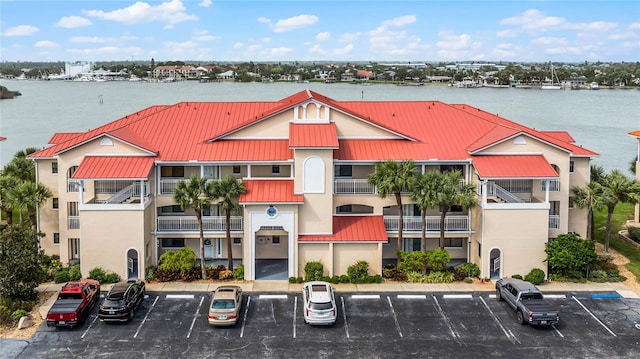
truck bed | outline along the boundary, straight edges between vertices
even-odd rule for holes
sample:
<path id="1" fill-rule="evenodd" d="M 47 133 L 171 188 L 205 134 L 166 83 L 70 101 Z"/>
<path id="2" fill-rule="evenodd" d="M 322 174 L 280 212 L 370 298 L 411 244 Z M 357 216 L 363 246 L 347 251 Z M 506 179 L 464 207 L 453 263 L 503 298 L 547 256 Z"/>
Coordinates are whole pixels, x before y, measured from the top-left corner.
<path id="1" fill-rule="evenodd" d="M 75 313 L 84 300 L 81 299 L 59 299 L 54 302 L 48 313 L 55 314 L 68 314 Z"/>

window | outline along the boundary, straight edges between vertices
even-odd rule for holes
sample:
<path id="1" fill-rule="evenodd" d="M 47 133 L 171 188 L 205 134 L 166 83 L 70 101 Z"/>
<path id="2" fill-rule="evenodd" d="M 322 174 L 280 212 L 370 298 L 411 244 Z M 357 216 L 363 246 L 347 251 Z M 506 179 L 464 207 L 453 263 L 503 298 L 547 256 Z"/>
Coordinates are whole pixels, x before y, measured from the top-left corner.
<path id="1" fill-rule="evenodd" d="M 233 169 L 233 174 L 236 175 L 240 175 L 241 173 L 241 169 L 239 165 L 234 165 L 232 169 Z"/>
<path id="2" fill-rule="evenodd" d="M 53 161 L 55 162 L 52 162 L 51 166 L 52 172 L 52 174 L 57 174 L 58 172 L 58 165 L 57 161 Z"/>
<path id="3" fill-rule="evenodd" d="M 236 245 L 241 245 L 241 238 L 233 238 L 233 244 Z"/>
<path id="4" fill-rule="evenodd" d="M 481 245 L 479 242 L 478 247 L 478 255 L 481 259 Z"/>
<path id="5" fill-rule="evenodd" d="M 54 198 L 56 197 L 52 198 L 52 208 L 54 209 L 58 209 L 59 207 L 59 198 Z"/>
<path id="6" fill-rule="evenodd" d="M 352 166 L 350 165 L 336 165 L 335 169 L 336 177 L 352 177 Z"/>
<path id="7" fill-rule="evenodd" d="M 53 233 L 53 243 L 59 245 L 60 241 L 59 239 L 60 239 L 59 233 L 55 232 L 57 233 Z"/>
<path id="8" fill-rule="evenodd" d="M 161 239 L 162 248 L 181 248 L 185 246 L 185 239 L 175 238 L 165 238 Z"/>
<path id="9" fill-rule="evenodd" d="M 569 164 L 569 171 L 570 173 L 574 173 L 574 161 L 570 161 Z"/>
<path id="10" fill-rule="evenodd" d="M 275 245 L 279 245 L 280 243 L 280 237 L 278 236 L 273 236 L 272 239 L 272 244 Z"/>
<path id="11" fill-rule="evenodd" d="M 80 254 L 79 250 L 80 242 L 79 244 L 80 239 L 78 238 L 70 238 L 69 240 L 70 246 L 69 244 L 70 252 L 70 259 L 80 259 Z"/>
<path id="12" fill-rule="evenodd" d="M 279 175 L 280 173 L 280 166 L 278 165 L 273 165 L 272 168 L 272 174 L 275 175 Z"/>
<path id="13" fill-rule="evenodd" d="M 169 206 L 165 206 L 161 207 L 161 211 L 163 214 L 168 213 L 184 213 L 180 205 L 171 205 Z"/>
<path id="14" fill-rule="evenodd" d="M 161 176 L 164 177 L 169 177 L 180 178 L 184 177 L 184 167 L 182 166 L 164 166 L 162 167 L 161 168 Z"/>
<path id="15" fill-rule="evenodd" d="M 421 239 L 419 238 L 404 238 L 403 240 L 404 244 L 403 249 L 408 252 L 421 251 Z"/>
<path id="16" fill-rule="evenodd" d="M 352 213 L 352 205 L 343 205 L 336 208 L 336 212 L 337 214 L 344 213 Z"/>
<path id="17" fill-rule="evenodd" d="M 462 248 L 463 246 L 463 238 L 445 238 L 445 242 L 444 244 L 446 248 Z"/>
<path id="18" fill-rule="evenodd" d="M 568 203 L 568 207 L 569 209 L 573 209 L 574 207 L 574 197 L 569 197 Z"/>

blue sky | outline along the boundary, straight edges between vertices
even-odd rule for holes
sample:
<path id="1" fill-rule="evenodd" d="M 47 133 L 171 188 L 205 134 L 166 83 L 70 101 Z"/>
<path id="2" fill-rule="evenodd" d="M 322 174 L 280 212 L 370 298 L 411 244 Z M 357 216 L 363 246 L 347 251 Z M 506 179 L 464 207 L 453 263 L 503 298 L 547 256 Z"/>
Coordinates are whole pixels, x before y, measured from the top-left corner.
<path id="1" fill-rule="evenodd" d="M 51 61 L 170 60 L 225 61 L 504 61 L 528 62 L 640 61 L 640 0 L 615 1 L 505 1 L 354 1 L 141 0 L 91 1 L 69 0 L 0 0 L 0 61 Z"/>

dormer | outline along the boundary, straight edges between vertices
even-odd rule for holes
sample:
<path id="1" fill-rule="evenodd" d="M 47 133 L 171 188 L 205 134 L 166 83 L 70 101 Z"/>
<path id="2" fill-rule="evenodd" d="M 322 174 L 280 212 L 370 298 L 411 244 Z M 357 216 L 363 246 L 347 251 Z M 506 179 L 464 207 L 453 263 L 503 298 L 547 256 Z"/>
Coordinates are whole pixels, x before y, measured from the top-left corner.
<path id="1" fill-rule="evenodd" d="M 300 104 L 294 107 L 293 119 L 293 123 L 305 123 L 309 124 L 313 123 L 318 124 L 326 124 L 330 123 L 330 108 L 326 104 L 311 100 Z"/>

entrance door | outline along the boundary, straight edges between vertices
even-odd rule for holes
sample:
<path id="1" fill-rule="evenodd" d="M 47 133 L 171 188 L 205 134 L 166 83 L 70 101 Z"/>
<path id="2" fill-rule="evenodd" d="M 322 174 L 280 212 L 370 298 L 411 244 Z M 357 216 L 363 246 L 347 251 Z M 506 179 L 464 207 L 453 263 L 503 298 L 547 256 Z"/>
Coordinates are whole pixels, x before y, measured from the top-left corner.
<path id="1" fill-rule="evenodd" d="M 501 278 L 501 250 L 499 249 L 492 249 L 490 253 L 489 265 L 490 271 L 490 278 L 493 279 L 497 279 Z"/>
<path id="2" fill-rule="evenodd" d="M 204 256 L 205 260 L 214 258 L 213 257 L 213 245 L 212 240 L 207 238 L 208 239 L 204 239 Z"/>
<path id="3" fill-rule="evenodd" d="M 137 250 L 133 249 L 129 249 L 127 252 L 127 280 L 134 280 L 139 279 L 139 261 L 138 254 Z"/>
<path id="4" fill-rule="evenodd" d="M 216 241 L 216 258 L 222 258 L 222 253 L 223 241 L 221 238 L 217 238 Z"/>

